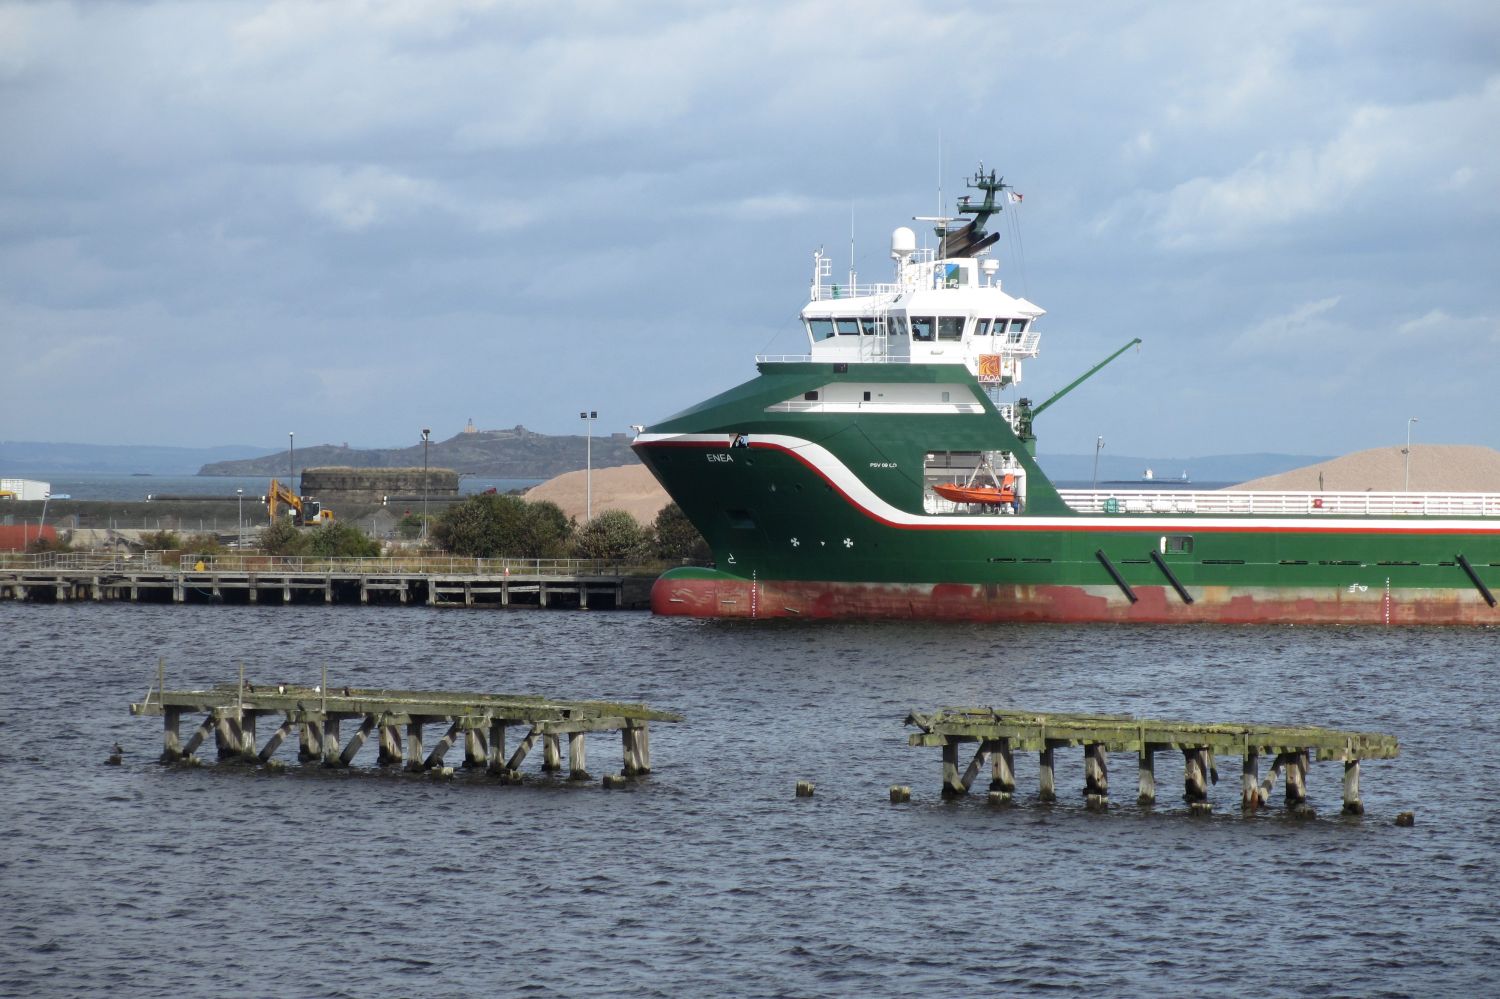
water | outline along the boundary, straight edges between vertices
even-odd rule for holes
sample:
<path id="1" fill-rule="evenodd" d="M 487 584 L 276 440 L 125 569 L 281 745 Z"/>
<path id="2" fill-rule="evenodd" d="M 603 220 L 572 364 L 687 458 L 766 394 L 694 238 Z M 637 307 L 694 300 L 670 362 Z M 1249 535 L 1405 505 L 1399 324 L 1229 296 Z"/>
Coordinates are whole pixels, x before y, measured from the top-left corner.
<path id="1" fill-rule="evenodd" d="M 1492 754 L 1500 729 L 1495 630 L 714 623 L 625 613 L 443 611 L 421 608 L 3 605 L 8 665 L 0 682 L 0 994 L 206 995 L 713 994 L 776 995 L 936 994 L 1489 995 L 1500 993 L 1500 919 L 1496 913 L 1497 784 Z M 231 680 L 242 659 L 253 681 L 315 681 L 324 662 L 335 684 L 463 688 L 644 700 L 688 717 L 653 729 L 653 777 L 623 793 L 536 778 L 537 748 L 524 787 L 371 775 L 373 739 L 352 774 L 313 770 L 269 778 L 229 768 L 161 768 L 159 721 L 128 717 L 125 705 L 144 696 L 160 654 L 174 686 Z M 1133 806 L 1133 757 L 1110 757 L 1116 804 L 1103 816 L 1082 809 L 1080 752 L 1058 754 L 1059 805 L 1036 804 L 1036 759 L 1017 755 L 1019 806 L 940 802 L 938 751 L 908 748 L 901 720 L 911 708 L 988 703 L 1224 720 L 1305 721 L 1399 734 L 1403 756 L 1363 767 L 1364 820 L 1339 818 L 1341 767 L 1314 763 L 1308 783 L 1317 821 L 1239 815 L 1235 760 L 1211 793 L 1219 814 L 1201 821 L 1184 815 L 1177 760 L 1157 757 L 1162 806 L 1148 814 Z M 595 774 L 620 768 L 618 741 L 591 737 L 588 758 Z M 913 785 L 911 806 L 887 804 L 890 783 Z M 116 739 L 126 749 L 124 767 L 102 764 Z M 794 799 L 796 780 L 815 781 L 816 798 Z M 1417 811 L 1415 829 L 1390 822 L 1403 809 Z"/>
<path id="2" fill-rule="evenodd" d="M 235 500 L 237 489 L 242 489 L 244 498 L 256 500 L 266 492 L 269 480 L 268 476 L 127 475 L 98 473 L 28 474 L 17 472 L 14 476 L 49 482 L 54 499 L 65 495 L 73 500 L 122 501 L 144 501 L 150 496 L 202 496 Z M 543 480 L 536 479 L 494 478 L 465 475 L 459 481 L 460 494 L 467 495 L 493 488 L 502 493 L 512 490 L 530 488 Z"/>

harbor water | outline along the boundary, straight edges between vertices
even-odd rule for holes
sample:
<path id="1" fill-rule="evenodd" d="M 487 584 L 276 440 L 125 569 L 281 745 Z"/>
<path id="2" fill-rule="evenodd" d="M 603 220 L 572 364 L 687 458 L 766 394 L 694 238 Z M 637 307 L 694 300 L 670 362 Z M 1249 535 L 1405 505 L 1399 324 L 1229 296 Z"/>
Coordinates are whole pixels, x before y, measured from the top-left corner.
<path id="1" fill-rule="evenodd" d="M 1500 995 L 1500 776 L 1500 636 L 1495 629 L 973 626 L 924 623 L 808 624 L 657 619 L 642 613 L 438 610 L 421 608 L 0 604 L 7 663 L 0 677 L 0 995 L 798 995 Z M 250 681 L 346 684 L 636 700 L 684 714 L 684 723 L 652 728 L 653 775 L 621 792 L 539 776 L 535 751 L 520 788 L 461 773 L 454 781 L 375 773 L 373 738 L 349 772 L 299 767 L 288 744 L 280 777 L 230 766 L 162 767 L 160 719 L 128 716 L 153 681 L 159 655 L 172 688 L 231 682 L 243 661 Z M 1316 820 L 1286 819 L 1277 805 L 1251 818 L 1238 811 L 1238 760 L 1220 760 L 1212 817 L 1190 817 L 1180 799 L 1180 760 L 1158 755 L 1159 806 L 1147 812 L 1134 805 L 1134 756 L 1111 756 L 1111 809 L 1101 815 L 1084 809 L 1081 751 L 1058 752 L 1058 804 L 1036 802 L 1037 760 L 1018 755 L 1016 805 L 989 807 L 982 789 L 957 803 L 940 801 L 938 752 L 906 746 L 905 713 L 955 704 L 1130 713 L 1168 718 L 1306 723 L 1395 733 L 1402 756 L 1362 767 L 1363 819 L 1339 816 L 1341 766 L 1314 763 L 1308 781 Z M 620 769 L 619 740 L 590 739 L 594 775 Z M 890 784 L 912 785 L 911 805 L 888 803 Z M 794 798 L 797 780 L 815 783 L 813 798 Z M 1416 811 L 1414 828 L 1392 824 L 1401 810 Z M 125 763 L 104 765 L 117 740 Z"/>

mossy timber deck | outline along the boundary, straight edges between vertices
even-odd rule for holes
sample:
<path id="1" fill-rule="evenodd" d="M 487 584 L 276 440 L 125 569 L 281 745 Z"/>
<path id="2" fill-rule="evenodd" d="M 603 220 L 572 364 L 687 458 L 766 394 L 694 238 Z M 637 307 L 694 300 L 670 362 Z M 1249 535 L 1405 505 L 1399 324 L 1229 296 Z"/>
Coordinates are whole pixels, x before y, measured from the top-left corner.
<path id="1" fill-rule="evenodd" d="M 1359 790 L 1359 766 L 1362 759 L 1392 759 L 1400 753 L 1397 739 L 1390 735 L 1301 726 L 1167 721 L 1125 715 L 1060 713 L 965 707 L 910 714 L 905 722 L 922 730 L 909 736 L 909 745 L 941 747 L 943 754 L 943 796 L 965 796 L 987 760 L 992 761 L 991 801 L 1008 801 L 1015 789 L 1013 754 L 1018 750 L 1038 753 L 1040 801 L 1056 801 L 1054 751 L 1059 748 L 1082 747 L 1085 776 L 1083 792 L 1090 808 L 1108 807 L 1108 753 L 1136 753 L 1138 764 L 1138 803 L 1149 807 L 1156 799 L 1154 756 L 1159 750 L 1180 751 L 1184 758 L 1184 798 L 1193 812 L 1211 812 L 1207 785 L 1217 782 L 1216 755 L 1241 756 L 1241 807 L 1249 812 L 1266 805 L 1278 775 L 1285 771 L 1285 806 L 1293 814 L 1308 815 L 1306 776 L 1312 760 L 1343 762 L 1343 813 L 1363 814 Z M 959 746 L 978 742 L 978 748 L 964 773 L 959 771 Z M 1263 783 L 1259 777 L 1261 757 L 1272 757 L 1272 769 Z"/>
<path id="2" fill-rule="evenodd" d="M 482 770 L 513 783 L 521 779 L 519 767 L 539 739 L 544 745 L 543 771 L 561 770 L 560 739 L 567 737 L 569 780 L 589 780 L 585 744 L 588 733 L 620 733 L 623 758 L 621 777 L 635 777 L 651 772 L 649 723 L 681 721 L 679 715 L 637 703 L 565 700 L 510 694 L 287 685 L 223 684 L 208 689 L 164 690 L 159 665 L 157 683 L 141 702 L 130 704 L 131 715 L 163 717 L 163 762 L 196 762 L 195 753 L 210 735 L 215 736 L 218 759 L 280 767 L 274 756 L 293 731 L 299 734 L 299 762 L 333 768 L 350 767 L 372 734 L 376 734 L 377 766 L 452 773 L 444 764 L 446 754 L 461 739 L 464 744 L 464 767 Z M 279 715 L 282 724 L 257 747 L 257 720 Z M 183 715 L 205 716 L 186 743 L 182 743 L 180 725 Z M 444 735 L 428 750 L 424 749 L 424 729 L 433 723 L 446 726 Z M 506 729 L 517 725 L 527 730 L 513 752 L 506 756 Z M 341 725 L 356 720 L 359 727 L 341 742 Z M 617 775 L 607 775 L 606 786 L 614 786 Z"/>

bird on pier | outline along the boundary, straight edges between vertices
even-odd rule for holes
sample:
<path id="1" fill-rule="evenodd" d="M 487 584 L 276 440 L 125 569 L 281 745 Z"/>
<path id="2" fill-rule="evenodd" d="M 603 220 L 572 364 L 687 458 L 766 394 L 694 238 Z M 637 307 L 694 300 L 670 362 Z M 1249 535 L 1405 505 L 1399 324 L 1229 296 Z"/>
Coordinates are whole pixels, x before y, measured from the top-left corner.
<path id="1" fill-rule="evenodd" d="M 346 685 L 342 690 L 342 696 L 347 697 L 352 696 L 350 688 Z"/>

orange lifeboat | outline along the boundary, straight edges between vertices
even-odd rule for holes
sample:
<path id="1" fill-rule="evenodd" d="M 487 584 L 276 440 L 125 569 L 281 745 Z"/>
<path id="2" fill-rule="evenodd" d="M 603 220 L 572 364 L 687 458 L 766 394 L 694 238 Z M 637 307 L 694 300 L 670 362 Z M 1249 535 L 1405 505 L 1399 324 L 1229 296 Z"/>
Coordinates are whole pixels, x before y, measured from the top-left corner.
<path id="1" fill-rule="evenodd" d="M 991 505 L 1011 504 L 1015 501 L 1014 476 L 1006 475 L 1003 487 L 987 486 L 968 486 L 956 484 L 935 484 L 932 488 L 934 493 L 944 498 L 957 503 Z"/>

